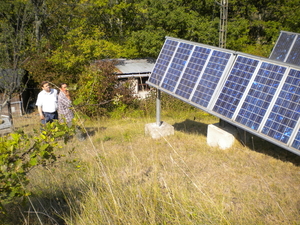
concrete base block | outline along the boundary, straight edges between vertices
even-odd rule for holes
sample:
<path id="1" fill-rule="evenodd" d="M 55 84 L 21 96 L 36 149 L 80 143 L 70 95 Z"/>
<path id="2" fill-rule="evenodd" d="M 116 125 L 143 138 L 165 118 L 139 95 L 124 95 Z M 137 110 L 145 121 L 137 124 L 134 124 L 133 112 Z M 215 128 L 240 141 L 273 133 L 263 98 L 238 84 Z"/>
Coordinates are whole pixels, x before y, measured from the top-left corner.
<path id="1" fill-rule="evenodd" d="M 2 116 L 0 116 L 1 123 L 0 126 L 0 135 L 5 135 L 12 132 L 12 125 L 8 117 Z"/>
<path id="2" fill-rule="evenodd" d="M 236 129 L 233 127 L 232 126 L 220 127 L 219 124 L 210 124 L 209 126 L 208 124 L 207 137 L 207 144 L 212 147 L 218 147 L 222 149 L 226 149 L 232 147 L 236 139 L 237 133 Z"/>
<path id="3" fill-rule="evenodd" d="M 145 135 L 149 135 L 154 139 L 159 138 L 164 136 L 173 135 L 174 135 L 174 128 L 173 126 L 168 124 L 164 122 L 161 122 L 163 123 L 159 126 L 155 123 L 146 124 L 145 127 Z"/>

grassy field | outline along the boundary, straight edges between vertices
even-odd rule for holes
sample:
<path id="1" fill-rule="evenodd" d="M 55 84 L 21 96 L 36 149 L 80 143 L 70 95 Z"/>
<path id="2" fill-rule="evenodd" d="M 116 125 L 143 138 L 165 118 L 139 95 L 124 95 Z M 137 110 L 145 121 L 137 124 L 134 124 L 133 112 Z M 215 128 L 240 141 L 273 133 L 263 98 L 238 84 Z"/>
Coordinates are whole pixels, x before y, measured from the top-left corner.
<path id="1" fill-rule="evenodd" d="M 155 122 L 155 118 L 126 118 L 115 120 L 84 121 L 83 126 L 88 134 L 86 141 L 80 141 L 75 138 L 60 151 L 65 155 L 54 167 L 38 168 L 31 172 L 29 188 L 32 194 L 26 203 L 10 205 L 8 219 L 2 224 L 66 224 L 70 225 L 129 224 L 236 224 L 300 224 L 300 157 L 260 139 L 254 137 L 247 147 L 237 141 L 232 148 L 225 150 L 208 146 L 206 142 L 207 124 L 218 122 L 218 119 L 202 112 L 177 114 L 176 116 L 162 115 L 162 120 L 174 126 L 176 134 L 155 140 L 145 134 L 145 124 Z M 34 127 L 38 127 L 38 116 L 33 114 L 16 119 L 15 126 L 22 127 L 29 132 Z"/>

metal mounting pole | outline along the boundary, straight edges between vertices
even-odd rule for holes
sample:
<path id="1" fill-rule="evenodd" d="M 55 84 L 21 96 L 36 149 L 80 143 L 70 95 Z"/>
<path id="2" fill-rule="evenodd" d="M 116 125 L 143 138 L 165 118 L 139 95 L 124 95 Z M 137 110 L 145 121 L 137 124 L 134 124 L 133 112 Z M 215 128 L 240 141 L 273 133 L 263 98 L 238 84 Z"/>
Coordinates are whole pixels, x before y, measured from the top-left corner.
<path id="1" fill-rule="evenodd" d="M 156 122 L 159 127 L 161 124 L 161 117 L 160 119 L 161 111 L 161 91 L 157 89 L 156 102 Z"/>
<path id="2" fill-rule="evenodd" d="M 220 5 L 220 16 L 219 33 L 219 47 L 222 48 L 226 48 L 227 31 L 227 27 L 228 9 L 228 0 L 220 0 L 220 3 L 216 2 Z M 221 127 L 225 127 L 226 123 L 226 122 L 221 119 L 219 119 L 219 124 Z"/>
<path id="3" fill-rule="evenodd" d="M 228 11 L 228 0 L 221 0 L 219 4 L 221 8 L 220 9 L 220 17 L 219 34 L 219 47 L 224 48 L 226 48 L 227 29 L 227 25 Z"/>

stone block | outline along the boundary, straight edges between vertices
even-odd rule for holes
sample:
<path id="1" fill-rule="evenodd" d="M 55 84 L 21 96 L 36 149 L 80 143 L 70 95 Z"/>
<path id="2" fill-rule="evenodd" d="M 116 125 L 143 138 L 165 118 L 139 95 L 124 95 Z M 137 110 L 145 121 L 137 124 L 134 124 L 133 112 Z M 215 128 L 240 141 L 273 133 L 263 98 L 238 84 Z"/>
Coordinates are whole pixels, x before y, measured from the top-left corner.
<path id="1" fill-rule="evenodd" d="M 207 137 L 207 144 L 212 147 L 218 147 L 222 149 L 226 149 L 232 147 L 236 139 L 237 134 L 237 130 L 232 126 L 222 127 L 219 126 L 219 124 L 210 124 L 209 126 L 208 124 Z"/>
<path id="2" fill-rule="evenodd" d="M 149 135 L 154 139 L 160 138 L 161 137 L 170 135 L 174 135 L 174 127 L 165 122 L 162 122 L 160 126 L 156 123 L 152 123 L 148 124 L 145 125 L 145 135 Z"/>

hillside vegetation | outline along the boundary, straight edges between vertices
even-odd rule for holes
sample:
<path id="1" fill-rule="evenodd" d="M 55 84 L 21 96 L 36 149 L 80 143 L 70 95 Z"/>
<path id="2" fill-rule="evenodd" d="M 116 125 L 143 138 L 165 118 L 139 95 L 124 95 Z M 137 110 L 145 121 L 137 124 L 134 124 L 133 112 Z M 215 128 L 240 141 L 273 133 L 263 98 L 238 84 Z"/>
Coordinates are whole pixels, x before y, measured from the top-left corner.
<path id="1" fill-rule="evenodd" d="M 55 83 L 65 82 L 76 84 L 86 72 L 86 68 L 92 62 L 103 59 L 130 58 L 157 58 L 166 36 L 176 37 L 209 45 L 219 46 L 220 19 L 220 11 L 225 1 L 208 0 L 196 1 L 174 0 L 170 1 L 162 0 L 120 0 L 116 1 L 96 0 L 2 0 L 0 7 L 1 28 L 0 33 L 0 68 L 23 69 L 28 71 L 34 81 L 39 83 L 45 79 Z M 265 57 L 269 56 L 281 30 L 300 33 L 299 0 L 229 0 L 228 3 L 226 48 L 251 54 Z"/>
<path id="2" fill-rule="evenodd" d="M 195 110 L 190 112 L 162 114 L 162 120 L 174 126 L 176 134 L 158 139 L 153 139 L 144 132 L 145 124 L 155 122 L 155 117 L 126 117 L 118 119 L 103 119 L 83 122 L 83 126 L 89 135 L 85 141 L 79 141 L 74 137 L 72 142 L 59 151 L 66 156 L 53 166 L 41 167 L 31 171 L 29 188 L 32 193 L 23 205 L 21 201 L 7 206 L 8 214 L 2 224 L 61 224 L 76 225 L 99 224 L 238 224 L 300 224 L 300 194 L 299 190 L 300 180 L 300 157 L 271 144 L 254 137 L 247 147 L 237 141 L 232 148 L 225 150 L 208 146 L 206 142 L 207 124 L 218 122 L 218 119 L 201 111 Z M 38 127 L 37 115 L 33 114 L 17 119 L 16 125 L 30 131 L 34 127 Z"/>

